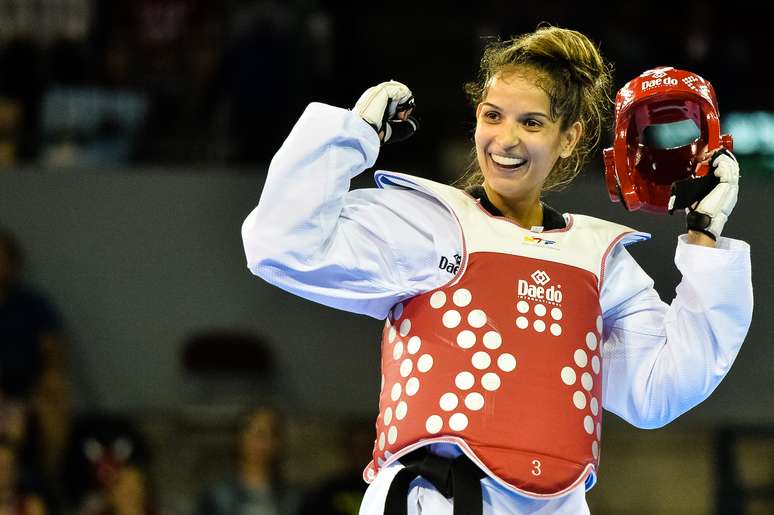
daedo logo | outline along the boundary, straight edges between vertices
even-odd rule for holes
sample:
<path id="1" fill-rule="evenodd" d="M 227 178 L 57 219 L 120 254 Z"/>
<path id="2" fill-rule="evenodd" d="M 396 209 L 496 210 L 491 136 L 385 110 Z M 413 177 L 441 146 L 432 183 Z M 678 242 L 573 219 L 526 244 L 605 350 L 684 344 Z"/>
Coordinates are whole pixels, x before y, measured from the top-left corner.
<path id="1" fill-rule="evenodd" d="M 459 271 L 461 260 L 461 256 L 458 254 L 456 252 L 451 260 L 444 256 L 441 257 L 438 267 L 443 270 L 447 271 L 448 273 L 455 274 Z"/>
<path id="2" fill-rule="evenodd" d="M 669 77 L 663 78 L 658 78 L 650 80 L 646 80 L 641 83 L 641 90 L 643 91 L 654 88 L 659 87 L 670 86 L 674 86 L 678 84 L 677 78 Z"/>
<path id="3" fill-rule="evenodd" d="M 534 301 L 555 303 L 560 305 L 562 298 L 561 285 L 558 284 L 545 287 L 551 280 L 548 274 L 542 270 L 537 270 L 530 276 L 533 283 L 523 279 L 519 279 L 517 285 L 517 295 L 521 298 L 526 298 Z"/>

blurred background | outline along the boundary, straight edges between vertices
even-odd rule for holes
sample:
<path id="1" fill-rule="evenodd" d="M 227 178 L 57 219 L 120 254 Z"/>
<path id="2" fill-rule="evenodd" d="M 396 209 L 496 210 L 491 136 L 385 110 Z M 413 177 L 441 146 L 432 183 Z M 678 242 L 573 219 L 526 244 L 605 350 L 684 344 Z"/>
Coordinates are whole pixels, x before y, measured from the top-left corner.
<path id="1" fill-rule="evenodd" d="M 724 131 L 733 134 L 743 177 L 739 202 L 724 234 L 751 242 L 756 308 L 750 334 L 731 372 L 707 401 L 662 430 L 640 431 L 607 413 L 600 481 L 588 498 L 594 514 L 774 514 L 774 394 L 772 388 L 774 322 L 767 312 L 774 298 L 772 231 L 767 208 L 774 193 L 774 107 L 771 69 L 761 57 L 774 52 L 770 30 L 773 9 L 753 1 L 620 4 L 544 0 L 538 3 L 483 0 L 463 6 L 437 2 L 370 2 L 297 0 L 0 0 L 0 469 L 0 514 L 355 514 L 365 486 L 358 476 L 368 461 L 378 397 L 380 321 L 339 312 L 297 299 L 249 275 L 240 238 L 240 224 L 258 201 L 269 161 L 309 101 L 351 107 L 365 88 L 391 78 L 409 84 L 417 100 L 421 131 L 404 144 L 384 148 L 376 166 L 449 182 L 464 172 L 475 119 L 462 85 L 474 78 L 482 49 L 490 40 L 534 30 L 540 21 L 576 29 L 589 35 L 616 66 L 616 89 L 649 67 L 669 65 L 697 72 L 714 84 L 719 100 Z M 654 233 L 653 241 L 630 248 L 668 303 L 680 278 L 672 262 L 676 237 L 685 225 L 681 217 L 657 217 L 628 212 L 607 199 L 600 159 L 591 163 L 570 190 L 546 197 L 556 209 L 599 216 Z M 354 187 L 373 187 L 370 171 L 355 179 Z"/>

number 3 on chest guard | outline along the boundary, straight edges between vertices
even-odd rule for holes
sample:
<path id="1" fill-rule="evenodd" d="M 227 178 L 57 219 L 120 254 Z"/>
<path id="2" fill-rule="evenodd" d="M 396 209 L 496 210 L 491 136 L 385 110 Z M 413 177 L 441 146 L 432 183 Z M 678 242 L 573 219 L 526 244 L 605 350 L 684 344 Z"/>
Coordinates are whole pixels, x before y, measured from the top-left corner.
<path id="1" fill-rule="evenodd" d="M 541 467 L 542 465 L 540 461 L 538 460 L 533 460 L 532 462 L 533 468 L 531 472 L 533 476 L 540 476 L 542 473 Z"/>

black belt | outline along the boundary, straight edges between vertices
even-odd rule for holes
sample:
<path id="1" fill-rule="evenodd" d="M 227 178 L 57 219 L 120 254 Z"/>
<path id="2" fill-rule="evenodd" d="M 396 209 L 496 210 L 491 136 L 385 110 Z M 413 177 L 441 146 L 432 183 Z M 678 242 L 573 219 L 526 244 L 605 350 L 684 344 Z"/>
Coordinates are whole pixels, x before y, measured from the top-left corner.
<path id="1" fill-rule="evenodd" d="M 468 457 L 463 454 L 455 458 L 446 458 L 429 453 L 425 448 L 421 448 L 401 458 L 400 461 L 404 466 L 393 479 L 387 494 L 384 515 L 407 515 L 407 500 L 410 483 L 419 475 L 432 484 L 439 492 L 447 498 L 454 498 L 453 507 L 453 515 L 482 515 L 483 509 L 482 491 L 480 481 L 486 474 L 471 461 Z"/>

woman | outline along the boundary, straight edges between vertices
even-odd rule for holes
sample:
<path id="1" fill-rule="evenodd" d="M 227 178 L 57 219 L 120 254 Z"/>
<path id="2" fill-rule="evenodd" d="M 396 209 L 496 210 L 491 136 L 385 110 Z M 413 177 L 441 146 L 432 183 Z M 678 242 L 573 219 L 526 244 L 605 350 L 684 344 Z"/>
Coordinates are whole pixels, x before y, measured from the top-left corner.
<path id="1" fill-rule="evenodd" d="M 273 160 L 259 204 L 243 223 L 242 232 L 249 270 L 281 288 L 326 305 L 386 319 L 382 345 L 382 388 L 373 461 L 363 474 L 370 483 L 360 513 L 588 513 L 584 492 L 595 483 L 600 450 L 602 406 L 641 428 L 660 427 L 705 399 L 728 371 L 747 332 L 752 308 L 748 244 L 720 236 L 691 231 L 679 239 L 675 260 L 684 277 L 670 306 L 659 300 L 652 281 L 623 248 L 648 236 L 592 217 L 559 213 L 541 201 L 541 192 L 570 183 L 599 139 L 609 102 L 610 70 L 593 43 L 577 31 L 547 27 L 489 48 L 482 59 L 481 80 L 468 87 L 476 106 L 476 171 L 467 192 L 408 175 L 379 171 L 375 177 L 381 189 L 348 191 L 350 179 L 375 163 L 381 142 L 402 138 L 413 131 L 411 91 L 392 81 L 367 90 L 352 111 L 311 103 Z M 734 158 L 713 155 L 714 173 L 730 177 L 739 172 Z M 728 215 L 736 199 L 733 184 L 719 185 L 731 191 L 718 211 Z"/>
<path id="2" fill-rule="evenodd" d="M 295 512 L 297 501 L 296 491 L 290 489 L 282 477 L 281 468 L 284 435 L 282 418 L 280 412 L 269 406 L 259 406 L 248 411 L 240 420 L 237 447 L 237 469 L 233 477 L 209 488 L 200 498 L 197 513 L 201 515 L 278 515 Z"/>
<path id="3" fill-rule="evenodd" d="M 47 511 L 42 499 L 38 495 L 24 492 L 19 486 L 17 474 L 18 470 L 16 449 L 12 441 L 0 435 L 0 515 L 45 515 Z"/>

